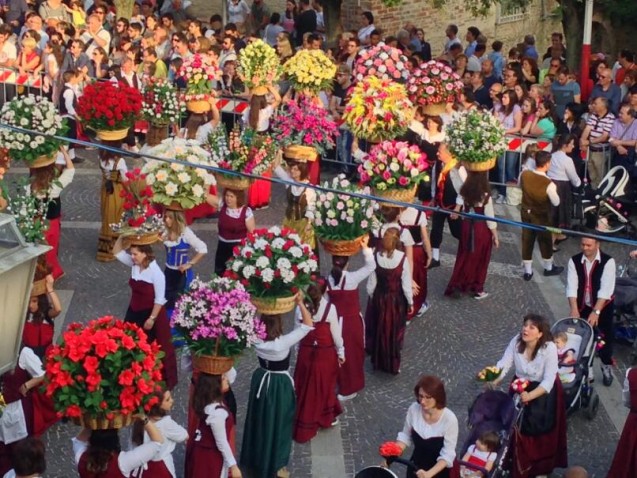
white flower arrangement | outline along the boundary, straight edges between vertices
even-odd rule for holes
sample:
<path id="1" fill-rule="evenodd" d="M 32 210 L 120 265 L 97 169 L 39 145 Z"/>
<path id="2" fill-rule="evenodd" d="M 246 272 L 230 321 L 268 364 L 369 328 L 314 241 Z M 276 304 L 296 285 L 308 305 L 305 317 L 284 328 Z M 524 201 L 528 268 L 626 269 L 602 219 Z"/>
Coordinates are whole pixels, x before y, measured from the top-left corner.
<path id="1" fill-rule="evenodd" d="M 162 79 L 151 79 L 145 88 L 143 93 L 142 116 L 153 125 L 164 126 L 178 123 L 180 119 L 186 110 L 185 103 L 180 100 L 176 87 Z"/>
<path id="2" fill-rule="evenodd" d="M 506 151 L 507 143 L 505 136 L 505 130 L 498 119 L 486 112 L 473 109 L 458 114 L 446 128 L 447 144 L 450 151 L 459 161 L 470 163 L 482 163 L 496 158 Z"/>

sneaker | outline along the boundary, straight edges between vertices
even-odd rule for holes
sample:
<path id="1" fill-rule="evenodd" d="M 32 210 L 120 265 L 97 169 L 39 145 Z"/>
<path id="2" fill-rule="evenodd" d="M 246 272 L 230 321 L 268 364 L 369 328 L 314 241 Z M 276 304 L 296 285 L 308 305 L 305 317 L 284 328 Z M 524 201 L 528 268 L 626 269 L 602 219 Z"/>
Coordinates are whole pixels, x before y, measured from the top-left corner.
<path id="1" fill-rule="evenodd" d="M 603 385 L 607 387 L 611 386 L 612 383 L 614 378 L 612 373 L 612 369 L 610 365 L 602 365 Z"/>
<path id="2" fill-rule="evenodd" d="M 358 394 L 357 395 L 357 392 L 347 395 L 343 395 L 339 394 L 337 395 L 337 399 L 340 401 L 347 401 L 356 398 Z"/>
<path id="3" fill-rule="evenodd" d="M 428 302 L 425 302 L 420 308 L 418 312 L 417 311 L 416 316 L 420 316 L 425 314 L 429 308 L 430 306 Z"/>
<path id="4" fill-rule="evenodd" d="M 531 280 L 533 276 L 533 272 L 529 273 L 524 272 L 526 273 L 523 274 L 523 278 L 525 281 L 529 281 Z"/>
<path id="5" fill-rule="evenodd" d="M 562 273 L 565 267 L 561 266 L 552 266 L 554 267 L 550 270 L 544 270 L 544 276 L 547 277 L 552 276 L 556 276 Z"/>
<path id="6" fill-rule="evenodd" d="M 435 268 L 440 266 L 441 265 L 440 260 L 432 259 L 429 266 L 429 269 Z"/>
<path id="7" fill-rule="evenodd" d="M 477 293 L 473 295 L 473 298 L 477 300 L 481 300 L 487 298 L 489 295 L 489 293 L 482 291 L 484 292 Z"/>

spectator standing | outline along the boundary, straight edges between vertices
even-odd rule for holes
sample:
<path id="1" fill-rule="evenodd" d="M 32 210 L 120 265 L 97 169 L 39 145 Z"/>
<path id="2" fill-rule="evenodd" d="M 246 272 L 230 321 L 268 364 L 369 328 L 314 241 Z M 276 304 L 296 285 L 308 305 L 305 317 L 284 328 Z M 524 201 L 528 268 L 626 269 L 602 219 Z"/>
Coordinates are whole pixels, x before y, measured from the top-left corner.
<path id="1" fill-rule="evenodd" d="M 467 29 L 467 32 L 465 38 L 468 44 L 464 52 L 468 59 L 470 57 L 474 54 L 477 44 L 477 39 L 481 33 L 479 29 L 476 26 L 472 26 Z"/>
<path id="2" fill-rule="evenodd" d="M 565 58 L 566 56 L 566 48 L 563 42 L 563 34 L 559 32 L 554 32 L 551 36 L 551 46 L 548 47 L 543 59 L 546 59 L 552 56 L 554 52 L 554 49 L 560 48 L 562 53 L 562 57 Z"/>
<path id="3" fill-rule="evenodd" d="M 301 0 L 300 3 L 301 12 L 298 16 L 295 23 L 296 35 L 296 46 L 302 46 L 305 33 L 314 33 L 317 28 L 317 15 L 310 5 L 310 0 Z"/>
<path id="4" fill-rule="evenodd" d="M 610 69 L 606 68 L 601 70 L 598 81 L 593 88 L 590 98 L 590 101 L 600 97 L 606 98 L 608 101 L 608 109 L 614 116 L 618 113 L 621 100 L 621 91 L 618 85 L 612 83 L 612 73 Z"/>
<path id="5" fill-rule="evenodd" d="M 488 58 L 493 62 L 493 70 L 494 76 L 498 79 L 502 79 L 504 70 L 506 63 L 504 56 L 502 52 L 503 44 L 501 41 L 497 40 L 492 43 L 492 52 L 488 54 Z"/>
<path id="6" fill-rule="evenodd" d="M 85 44 L 85 52 L 90 59 L 95 48 L 102 47 L 108 56 L 110 46 L 111 34 L 103 28 L 100 18 L 97 15 L 93 14 L 87 18 L 87 31 L 79 37 Z"/>
<path id="7" fill-rule="evenodd" d="M 481 70 L 483 74 L 484 78 L 484 83 L 487 88 L 489 88 L 494 84 L 501 81 L 501 80 L 496 74 L 494 69 L 494 65 L 493 61 L 489 58 L 485 58 L 481 64 Z"/>
<path id="8" fill-rule="evenodd" d="M 635 119 L 635 110 L 629 104 L 625 104 L 620 107 L 618 118 L 616 118 L 610 132 L 610 137 L 609 142 L 612 148 L 611 155 L 612 155 L 611 166 L 624 166 L 630 174 L 631 178 L 635 176 L 635 148 L 637 145 L 637 122 Z"/>
<path id="9" fill-rule="evenodd" d="M 279 12 L 275 12 L 271 14 L 270 23 L 266 27 L 264 31 L 264 41 L 270 45 L 270 46 L 275 47 L 277 43 L 277 38 L 279 34 L 285 30 L 280 24 L 280 20 L 281 18 Z"/>
<path id="10" fill-rule="evenodd" d="M 250 24 L 250 33 L 260 38 L 263 36 L 263 31 L 270 19 L 270 10 L 265 3 L 264 0 L 253 0 L 253 3 L 251 7 L 249 16 Z"/>
<path id="11" fill-rule="evenodd" d="M 457 38 L 458 28 L 456 24 L 451 24 L 446 27 L 445 34 L 447 38 L 444 46 L 443 55 L 448 55 L 451 49 L 452 45 L 456 44 L 462 46 L 461 40 Z"/>
<path id="12" fill-rule="evenodd" d="M 560 66 L 557 76 L 551 87 L 551 93 L 555 103 L 556 113 L 559 118 L 563 118 L 566 107 L 569 103 L 581 103 L 581 92 L 579 84 L 575 81 L 569 81 L 569 69 L 565 66 Z"/>
<path id="13" fill-rule="evenodd" d="M 244 29 L 248 15 L 250 14 L 250 8 L 245 0 L 228 0 L 227 5 L 228 17 L 227 19 L 228 23 L 232 23 L 236 24 L 238 29 L 241 31 Z"/>
<path id="14" fill-rule="evenodd" d="M 472 73 L 471 81 L 471 86 L 473 90 L 475 100 L 483 109 L 489 110 L 493 107 L 493 103 L 490 96 L 489 92 L 489 88 L 485 83 L 484 73 L 480 71 Z"/>
<path id="15" fill-rule="evenodd" d="M 294 32 L 296 20 L 298 13 L 296 2 L 295 0 L 288 0 L 286 3 L 286 7 L 284 12 L 282 16 L 282 25 L 285 31 L 291 34 L 295 33 Z"/>
<path id="16" fill-rule="evenodd" d="M 530 58 L 537 62 L 539 55 L 535 46 L 535 36 L 529 34 L 524 37 L 524 44 L 523 57 Z"/>
<path id="17" fill-rule="evenodd" d="M 376 28 L 374 24 L 374 17 L 371 11 L 366 11 L 361 14 L 362 23 L 362 27 L 358 31 L 357 35 L 361 45 L 365 46 L 370 44 L 370 37 L 372 33 Z"/>
<path id="18" fill-rule="evenodd" d="M 615 117 L 613 113 L 609 111 L 609 102 L 607 98 L 603 97 L 598 97 L 593 100 L 591 106 L 592 114 L 590 114 L 580 140 L 580 148 L 585 151 L 588 147 L 589 154 L 588 159 L 588 170 L 593 188 L 597 188 L 606 173 L 607 151 L 609 147 L 609 143 L 610 133 L 614 123 Z M 605 74 L 610 74 L 610 70 L 605 70 Z"/>
<path id="19" fill-rule="evenodd" d="M 4 16 L 4 21 L 12 28 L 13 32 L 17 34 L 20 30 L 25 20 L 25 16 L 29 9 L 28 5 L 26 0 L 8 0 L 7 5 L 7 10 Z"/>
<path id="20" fill-rule="evenodd" d="M 47 26 L 51 26 L 55 27 L 59 22 L 66 22 L 71 21 L 65 5 L 61 0 L 46 0 L 39 6 L 38 12 L 43 21 L 46 22 Z"/>

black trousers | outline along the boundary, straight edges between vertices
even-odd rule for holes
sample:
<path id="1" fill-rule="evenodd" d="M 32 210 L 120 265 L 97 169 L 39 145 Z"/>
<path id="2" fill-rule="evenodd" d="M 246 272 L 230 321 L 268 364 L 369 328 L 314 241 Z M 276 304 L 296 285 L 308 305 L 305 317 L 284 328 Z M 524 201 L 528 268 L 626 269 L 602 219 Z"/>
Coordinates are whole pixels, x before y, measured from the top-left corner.
<path id="1" fill-rule="evenodd" d="M 432 227 L 430 235 L 430 239 L 432 248 L 439 248 L 442 242 L 445 221 L 448 222 L 450 231 L 453 237 L 459 240 L 461 233 L 461 222 L 460 218 L 455 219 L 451 219 L 449 214 L 435 211 L 432 215 L 431 219 Z"/>
<path id="2" fill-rule="evenodd" d="M 603 347 L 598 352 L 600 359 L 604 365 L 612 365 L 614 334 L 614 302 L 609 302 L 602 310 L 600 314 L 597 326 L 595 328 L 596 333 L 600 334 L 605 343 Z M 585 306 L 580 312 L 580 316 L 584 319 L 587 319 L 592 311 L 592 307 Z"/>

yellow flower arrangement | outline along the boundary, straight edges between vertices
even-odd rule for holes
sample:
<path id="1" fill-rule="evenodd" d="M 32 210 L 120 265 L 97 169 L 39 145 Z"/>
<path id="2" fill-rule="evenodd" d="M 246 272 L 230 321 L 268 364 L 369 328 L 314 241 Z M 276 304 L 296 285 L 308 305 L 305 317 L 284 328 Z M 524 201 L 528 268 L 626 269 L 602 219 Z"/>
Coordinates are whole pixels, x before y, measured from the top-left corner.
<path id="1" fill-rule="evenodd" d="M 343 119 L 356 137 L 374 141 L 390 140 L 405 133 L 413 116 L 413 106 L 409 99 L 404 86 L 387 79 L 383 79 L 373 76 L 368 76 L 356 84 L 352 91 L 351 97 L 345 109 Z"/>
<path id="2" fill-rule="evenodd" d="M 274 48 L 263 41 L 259 39 L 252 42 L 245 48 L 240 51 L 238 62 L 238 73 L 241 78 L 249 89 L 253 89 L 259 87 L 267 86 L 275 82 L 280 78 L 282 71 L 279 58 Z"/>
<path id="3" fill-rule="evenodd" d="M 337 70 L 337 66 L 326 54 L 319 50 L 300 50 L 284 64 L 284 70 L 293 86 L 296 90 L 309 92 L 315 94 L 323 90 L 328 90 L 332 88 L 333 81 Z"/>

